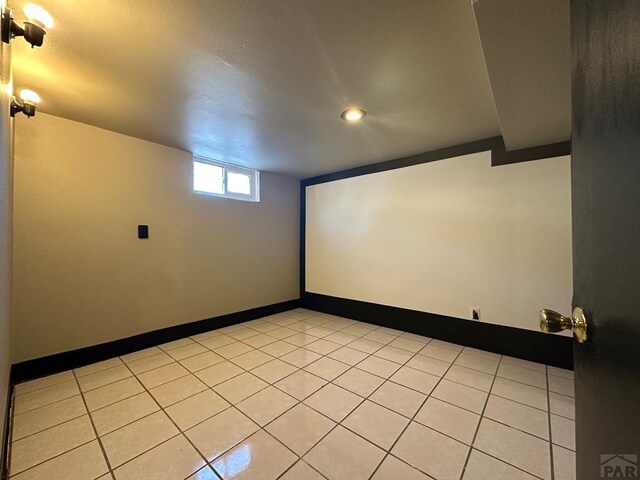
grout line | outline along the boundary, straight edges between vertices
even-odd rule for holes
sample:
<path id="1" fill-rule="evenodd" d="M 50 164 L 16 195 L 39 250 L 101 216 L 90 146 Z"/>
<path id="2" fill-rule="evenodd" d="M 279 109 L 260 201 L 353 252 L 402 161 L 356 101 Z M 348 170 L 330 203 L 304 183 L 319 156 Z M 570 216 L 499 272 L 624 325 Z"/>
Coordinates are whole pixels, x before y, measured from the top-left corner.
<path id="1" fill-rule="evenodd" d="M 92 417 L 89 412 L 87 404 L 79 384 L 75 371 L 73 371 L 73 376 L 76 381 L 78 388 L 81 393 L 81 397 L 86 410 L 88 418 L 92 426 L 93 430 L 106 463 L 107 468 L 109 473 L 111 474 L 112 480 L 116 480 L 113 472 L 111 466 L 110 462 L 108 458 L 101 438 L 98 433 L 97 429 L 95 425 Z"/>
<path id="2" fill-rule="evenodd" d="M 551 405 L 549 389 L 549 382 L 548 377 L 546 374 L 545 377 L 547 388 L 547 402 L 548 412 L 547 414 L 549 434 L 549 452 L 550 456 L 549 458 L 550 466 L 551 480 L 555 479 L 554 459 L 553 452 L 553 439 L 552 435 L 551 414 Z M 547 370 L 545 366 L 545 374 Z"/>

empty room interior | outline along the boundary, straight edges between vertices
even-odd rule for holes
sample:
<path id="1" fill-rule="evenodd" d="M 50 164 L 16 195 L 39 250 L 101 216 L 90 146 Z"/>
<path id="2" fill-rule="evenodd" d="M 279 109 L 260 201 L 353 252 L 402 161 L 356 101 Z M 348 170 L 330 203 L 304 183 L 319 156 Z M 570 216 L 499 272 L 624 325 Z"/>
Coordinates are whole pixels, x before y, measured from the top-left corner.
<path id="1" fill-rule="evenodd" d="M 638 477 L 640 446 L 640 294 L 640 161 L 640 2 L 627 0 L 57 0 L 2 0 L 0 147 L 0 480 L 585 480 Z"/>

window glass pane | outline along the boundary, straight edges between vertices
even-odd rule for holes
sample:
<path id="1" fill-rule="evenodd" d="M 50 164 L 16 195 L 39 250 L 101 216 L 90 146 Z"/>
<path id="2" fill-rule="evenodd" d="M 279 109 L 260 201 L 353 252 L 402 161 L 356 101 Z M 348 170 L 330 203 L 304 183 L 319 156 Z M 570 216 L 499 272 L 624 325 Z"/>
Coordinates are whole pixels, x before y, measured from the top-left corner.
<path id="1" fill-rule="evenodd" d="M 228 171 L 227 174 L 227 187 L 229 192 L 243 194 L 247 195 L 251 195 L 251 177 L 250 175 Z"/>
<path id="2" fill-rule="evenodd" d="M 219 166 L 194 161 L 194 190 L 203 192 L 220 194 L 224 193 L 223 173 L 223 168 Z"/>

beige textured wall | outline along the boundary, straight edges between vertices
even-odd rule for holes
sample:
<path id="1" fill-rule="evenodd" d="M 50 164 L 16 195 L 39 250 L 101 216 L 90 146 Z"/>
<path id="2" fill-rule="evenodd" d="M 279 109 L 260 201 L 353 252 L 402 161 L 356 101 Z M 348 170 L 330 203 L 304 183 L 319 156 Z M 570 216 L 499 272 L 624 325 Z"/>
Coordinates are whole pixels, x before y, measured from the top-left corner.
<path id="1" fill-rule="evenodd" d="M 254 203 L 193 194 L 191 157 L 188 153 L 53 116 L 39 114 L 33 119 L 16 122 L 14 250 L 14 362 L 104 342 L 174 325 L 298 298 L 299 182 L 292 178 L 266 173 L 261 174 L 261 203 Z M 137 240 L 137 224 L 149 224 L 150 239 Z"/>
<path id="2" fill-rule="evenodd" d="M 306 291 L 470 319 L 470 306 L 480 307 L 482 321 L 538 331 L 538 309 L 550 308 L 569 313 L 572 294 L 570 156 L 497 167 L 490 167 L 490 152 L 476 154 L 307 187 L 306 248 Z"/>
<path id="3" fill-rule="evenodd" d="M 12 144 L 13 140 L 11 120 L 9 114 L 9 110 L 12 86 L 11 81 L 11 52 L 9 46 L 0 41 L 0 422 L 4 425 L 8 383 L 11 360 L 10 344 L 11 282 L 11 245 L 12 213 L 11 209 L 12 189 Z M 0 434 L 2 434 L 3 426 L 0 426 Z M 4 5 L 4 1 L 0 1 L 0 5 Z"/>

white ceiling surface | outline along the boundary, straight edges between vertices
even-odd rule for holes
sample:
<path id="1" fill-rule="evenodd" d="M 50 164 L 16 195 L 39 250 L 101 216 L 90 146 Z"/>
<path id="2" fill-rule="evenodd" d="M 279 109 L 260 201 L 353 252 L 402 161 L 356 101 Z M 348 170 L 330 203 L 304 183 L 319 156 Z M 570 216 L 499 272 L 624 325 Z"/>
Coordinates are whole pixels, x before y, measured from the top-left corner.
<path id="1" fill-rule="evenodd" d="M 571 127 L 571 63 L 570 40 L 570 9 L 569 0 L 477 0 L 474 4 L 476 18 L 503 137 L 507 150 L 514 150 L 564 141 L 570 139 Z"/>
<path id="2" fill-rule="evenodd" d="M 469 0 L 142 0 L 28 0 L 40 2 L 54 17 L 56 24 L 48 33 L 43 49 L 32 51 L 24 41 L 14 41 L 14 75 L 17 88 L 30 87 L 42 96 L 41 111 L 225 161 L 302 178 L 413 154 L 501 134 L 472 5 Z M 351 105 L 367 109 L 368 116 L 361 124 L 347 125 L 338 118 L 341 111 Z M 21 21 L 24 0 L 9 1 L 17 20 Z"/>

